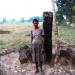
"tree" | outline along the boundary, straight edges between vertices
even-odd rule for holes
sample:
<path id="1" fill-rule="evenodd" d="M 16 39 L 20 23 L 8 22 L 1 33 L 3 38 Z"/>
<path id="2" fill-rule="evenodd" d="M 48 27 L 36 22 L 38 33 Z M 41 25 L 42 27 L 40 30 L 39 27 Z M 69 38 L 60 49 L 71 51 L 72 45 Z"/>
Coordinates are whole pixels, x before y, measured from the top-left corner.
<path id="1" fill-rule="evenodd" d="M 61 19 L 61 17 L 63 17 L 63 15 L 65 15 L 71 24 L 72 23 L 72 17 L 74 14 L 73 14 L 73 10 L 72 9 L 75 6 L 75 0 L 56 0 L 56 4 L 58 8 L 58 12 L 60 14 L 60 16 L 58 16 Z M 62 16 L 60 17 L 60 16 Z"/>
<path id="2" fill-rule="evenodd" d="M 63 14 L 61 12 L 57 11 L 56 14 L 56 18 L 60 24 L 64 19 Z"/>
<path id="3" fill-rule="evenodd" d="M 29 22 L 32 22 L 34 18 L 35 17 L 30 17 L 29 20 Z"/>
<path id="4" fill-rule="evenodd" d="M 58 47 L 59 43 L 58 45 L 59 39 L 58 40 L 59 37 L 58 32 L 58 28 L 57 19 L 56 14 L 57 16 L 55 9 L 54 1 L 52 0 L 53 13 L 53 29 L 55 37 L 55 54 L 57 54 L 59 50 Z"/>
<path id="5" fill-rule="evenodd" d="M 26 22 L 25 21 L 24 17 L 22 17 L 20 21 L 22 23 Z"/>
<path id="6" fill-rule="evenodd" d="M 6 18 L 3 18 L 3 23 L 6 22 Z"/>

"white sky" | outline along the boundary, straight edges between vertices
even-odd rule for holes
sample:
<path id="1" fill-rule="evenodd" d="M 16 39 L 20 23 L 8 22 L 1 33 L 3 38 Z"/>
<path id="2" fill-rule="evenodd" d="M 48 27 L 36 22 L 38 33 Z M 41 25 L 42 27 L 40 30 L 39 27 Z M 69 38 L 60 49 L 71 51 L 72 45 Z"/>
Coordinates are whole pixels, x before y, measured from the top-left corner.
<path id="1" fill-rule="evenodd" d="M 17 19 L 21 17 L 25 17 L 27 19 L 31 16 L 38 16 L 42 15 L 42 12 L 45 11 L 52 11 L 52 7 L 51 0 L 0 0 L 0 17 L 5 17 L 9 19 L 12 18 L 10 19 L 15 18 Z"/>

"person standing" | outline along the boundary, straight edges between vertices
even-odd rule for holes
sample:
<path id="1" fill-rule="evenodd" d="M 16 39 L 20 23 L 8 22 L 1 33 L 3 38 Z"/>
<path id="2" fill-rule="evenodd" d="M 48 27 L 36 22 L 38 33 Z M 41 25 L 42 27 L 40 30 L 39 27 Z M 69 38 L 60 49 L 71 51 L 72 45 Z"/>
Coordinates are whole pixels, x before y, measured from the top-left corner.
<path id="1" fill-rule="evenodd" d="M 39 23 L 40 22 L 36 19 L 33 19 L 33 30 L 31 30 L 31 38 L 32 50 L 33 54 L 32 52 L 33 62 L 35 63 L 36 69 L 35 73 L 38 73 L 39 71 L 39 66 L 42 73 L 42 67 L 43 59 L 43 55 L 44 49 L 43 48 L 44 40 L 43 35 L 44 37 L 44 33 L 43 29 L 40 29 L 38 25 Z"/>

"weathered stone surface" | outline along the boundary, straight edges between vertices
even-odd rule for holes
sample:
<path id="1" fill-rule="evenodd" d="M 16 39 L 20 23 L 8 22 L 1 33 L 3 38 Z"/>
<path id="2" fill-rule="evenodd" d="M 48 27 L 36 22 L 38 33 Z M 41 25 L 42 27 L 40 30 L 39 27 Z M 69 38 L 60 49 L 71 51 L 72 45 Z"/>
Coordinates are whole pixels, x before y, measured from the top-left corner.
<path id="1" fill-rule="evenodd" d="M 62 62 L 60 63 L 66 65 L 71 64 L 74 68 L 75 64 L 75 50 L 72 48 L 66 47 L 68 48 L 66 48 L 62 50 L 61 49 L 57 58 L 56 57 L 57 61 L 56 59 L 57 63 L 60 62 Z"/>
<path id="2" fill-rule="evenodd" d="M 52 58 L 52 29 L 53 17 L 53 13 L 51 12 L 43 12 L 43 22 L 44 36 L 44 44 L 45 58 L 45 62 L 50 62 Z"/>
<path id="3" fill-rule="evenodd" d="M 21 64 L 27 63 L 29 59 L 31 62 L 32 58 L 32 54 L 31 49 L 27 46 L 23 46 L 25 47 L 21 47 L 19 51 L 19 59 Z"/>

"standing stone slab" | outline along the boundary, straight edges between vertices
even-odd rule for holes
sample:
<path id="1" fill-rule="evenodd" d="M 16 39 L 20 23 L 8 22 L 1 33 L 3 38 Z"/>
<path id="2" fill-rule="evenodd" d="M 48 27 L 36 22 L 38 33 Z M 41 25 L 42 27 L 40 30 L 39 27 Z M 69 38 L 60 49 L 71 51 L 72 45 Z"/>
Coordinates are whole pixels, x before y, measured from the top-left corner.
<path id="1" fill-rule="evenodd" d="M 43 15 L 43 27 L 45 36 L 44 37 L 44 42 L 45 40 L 44 44 L 45 56 L 45 60 L 46 62 L 50 62 L 52 57 L 52 29 L 53 17 L 53 13 L 51 12 L 44 12 Z"/>

